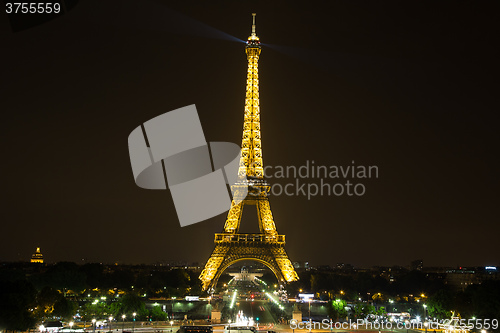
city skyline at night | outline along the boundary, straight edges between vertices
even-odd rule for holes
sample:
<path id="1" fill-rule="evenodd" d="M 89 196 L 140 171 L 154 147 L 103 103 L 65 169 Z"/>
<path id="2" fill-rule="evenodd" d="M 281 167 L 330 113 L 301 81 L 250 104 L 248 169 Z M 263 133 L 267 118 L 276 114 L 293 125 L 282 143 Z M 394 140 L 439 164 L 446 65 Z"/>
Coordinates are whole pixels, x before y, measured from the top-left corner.
<path id="1" fill-rule="evenodd" d="M 499 266 L 497 239 L 498 138 L 495 83 L 498 66 L 492 40 L 496 39 L 491 3 L 456 2 L 433 4 L 433 12 L 424 4 L 396 4 L 388 2 L 359 6 L 346 1 L 313 5 L 290 2 L 219 5 L 196 2 L 191 6 L 160 1 L 141 2 L 81 2 L 59 18 L 13 33 L 5 16 L 1 22 L 0 39 L 5 48 L 1 108 L 4 112 L 4 152 L 3 239 L 0 245 L 0 262 L 28 262 L 37 246 L 42 250 L 44 262 L 151 264 L 164 261 L 206 262 L 213 248 L 213 235 L 221 232 L 226 213 L 188 227 L 180 227 L 170 191 L 144 191 L 134 184 L 127 147 L 127 135 L 139 124 L 174 109 L 195 103 L 207 141 L 240 142 L 244 108 L 246 65 L 245 40 L 248 35 L 250 14 L 256 11 L 263 52 L 259 62 L 259 71 L 264 173 L 276 187 L 270 191 L 274 217 L 280 232 L 287 235 L 287 252 L 291 261 L 310 262 L 312 266 L 348 263 L 355 267 L 406 266 L 420 257 L 426 267 Z M 248 209 L 241 220 L 241 233 L 259 233 L 256 213 Z"/>

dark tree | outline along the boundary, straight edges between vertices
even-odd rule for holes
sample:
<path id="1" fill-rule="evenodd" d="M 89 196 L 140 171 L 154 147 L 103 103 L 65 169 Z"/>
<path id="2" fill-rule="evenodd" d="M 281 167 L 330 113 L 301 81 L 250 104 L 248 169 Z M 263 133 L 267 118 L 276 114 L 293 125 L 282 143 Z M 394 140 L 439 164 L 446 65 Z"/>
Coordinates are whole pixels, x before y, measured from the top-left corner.
<path id="1" fill-rule="evenodd" d="M 32 284 L 26 281 L 21 280 L 12 282 L 7 281 L 0 283 L 0 328 L 10 330 L 17 331 L 15 330 L 25 331 L 34 326 L 36 321 L 30 313 L 29 309 L 34 306 L 36 291 Z"/>

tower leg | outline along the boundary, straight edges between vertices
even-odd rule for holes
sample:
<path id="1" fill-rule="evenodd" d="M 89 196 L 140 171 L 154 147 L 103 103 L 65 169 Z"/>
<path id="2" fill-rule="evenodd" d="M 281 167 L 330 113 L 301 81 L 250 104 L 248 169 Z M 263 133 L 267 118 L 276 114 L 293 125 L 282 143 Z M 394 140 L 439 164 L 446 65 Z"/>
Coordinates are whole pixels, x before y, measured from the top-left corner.
<path id="1" fill-rule="evenodd" d="M 213 252 L 200 275 L 199 278 L 202 282 L 202 289 L 207 290 L 216 276 L 222 263 L 226 257 L 229 248 L 221 244 L 216 244 L 215 248 Z M 216 286 L 212 286 L 214 290 Z"/>

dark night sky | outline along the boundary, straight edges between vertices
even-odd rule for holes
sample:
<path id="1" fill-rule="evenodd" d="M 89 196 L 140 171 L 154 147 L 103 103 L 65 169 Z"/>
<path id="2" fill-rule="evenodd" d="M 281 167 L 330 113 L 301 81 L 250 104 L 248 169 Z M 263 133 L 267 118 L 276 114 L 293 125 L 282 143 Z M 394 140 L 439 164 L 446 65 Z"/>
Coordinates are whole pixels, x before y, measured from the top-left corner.
<path id="1" fill-rule="evenodd" d="M 499 12 L 494 1 L 332 1 L 318 2 L 262 1 L 244 2 L 214 1 L 81 1 L 64 15 L 39 26 L 13 33 L 6 16 L 0 14 L 2 147 L 2 192 L 0 261 L 28 260 L 35 247 L 40 245 L 47 261 L 91 261 L 133 263 L 151 263 L 162 260 L 206 261 L 213 248 L 213 233 L 222 231 L 225 215 L 181 229 L 169 191 L 144 190 L 134 185 L 126 141 L 133 128 L 158 115 L 189 104 L 197 106 L 207 141 L 241 142 L 246 69 L 244 43 L 250 32 L 252 12 L 257 12 L 257 33 L 264 44 L 260 62 L 260 83 L 264 164 L 302 166 L 307 159 L 321 165 L 378 165 L 380 178 L 364 181 L 367 193 L 361 197 L 271 197 L 271 205 L 279 233 L 287 235 L 287 251 L 292 261 L 309 261 L 315 264 L 349 263 L 363 267 L 375 265 L 408 265 L 411 260 L 422 258 L 425 265 L 500 265 L 498 204 L 499 200 L 498 61 Z M 253 207 L 247 207 L 241 231 L 251 231 L 257 224 Z"/>

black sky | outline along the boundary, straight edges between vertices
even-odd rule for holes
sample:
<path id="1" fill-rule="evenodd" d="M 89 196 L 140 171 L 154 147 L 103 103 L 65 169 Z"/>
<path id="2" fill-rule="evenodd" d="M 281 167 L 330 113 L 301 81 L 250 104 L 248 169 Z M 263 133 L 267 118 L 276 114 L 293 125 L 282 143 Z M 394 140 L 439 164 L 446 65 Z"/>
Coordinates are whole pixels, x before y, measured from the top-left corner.
<path id="1" fill-rule="evenodd" d="M 13 33 L 6 15 L 0 15 L 2 70 L 0 104 L 2 119 L 2 188 L 0 261 L 28 260 L 35 247 L 40 245 L 47 260 L 152 263 L 161 260 L 205 261 L 213 249 L 213 234 L 222 230 L 226 214 L 183 229 L 179 225 L 170 192 L 139 189 L 133 181 L 126 138 L 135 127 L 159 114 L 194 103 L 197 107 L 207 141 L 241 142 L 246 69 L 243 41 L 250 33 L 252 11 L 257 13 L 257 33 L 264 44 L 260 62 L 261 117 L 264 161 L 266 165 L 303 165 L 307 159 L 321 165 L 378 165 L 380 178 L 364 182 L 368 191 L 361 197 L 271 197 L 271 207 L 280 233 L 287 235 L 287 249 L 291 260 L 325 264 L 345 262 L 360 266 L 406 264 L 421 257 L 426 265 L 499 265 L 498 168 L 499 12 L 495 1 L 327 1 L 323 2 L 251 1 L 80 1 L 71 11 L 45 24 Z M 256 226 L 256 215 L 249 206 L 244 216 L 242 230 Z"/>

